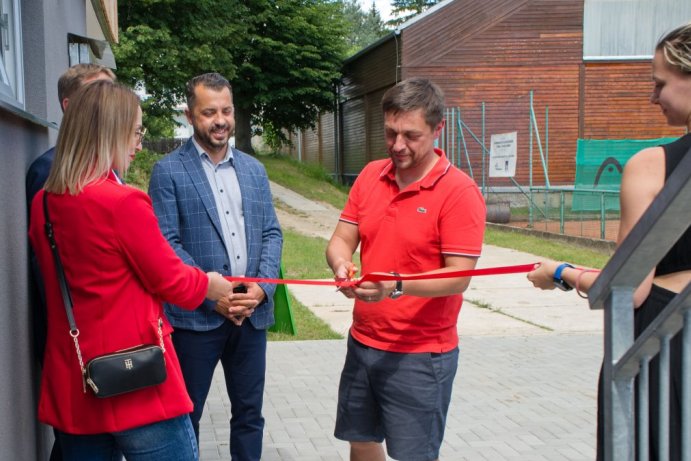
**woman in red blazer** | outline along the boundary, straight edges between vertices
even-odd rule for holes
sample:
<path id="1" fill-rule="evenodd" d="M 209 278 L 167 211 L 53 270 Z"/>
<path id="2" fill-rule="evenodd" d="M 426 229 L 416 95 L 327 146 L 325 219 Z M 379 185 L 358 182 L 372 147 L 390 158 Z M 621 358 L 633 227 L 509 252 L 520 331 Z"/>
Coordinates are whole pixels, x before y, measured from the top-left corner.
<path id="1" fill-rule="evenodd" d="M 121 451 L 129 461 L 198 460 L 198 450 L 188 414 L 192 409 L 170 336 L 172 330 L 163 313 L 162 300 L 193 309 L 206 298 L 216 300 L 231 292 L 231 284 L 216 273 L 208 273 L 184 264 L 176 255 L 160 232 L 149 197 L 145 193 L 121 183 L 113 170 L 124 172 L 142 144 L 142 116 L 138 98 L 131 90 L 110 81 L 98 81 L 85 86 L 70 100 L 58 136 L 55 161 L 45 187 L 33 200 L 31 211 L 30 241 L 38 259 L 46 290 L 48 321 L 46 353 L 40 393 L 39 420 L 55 427 L 65 460 L 117 460 Z M 85 388 L 74 342 L 71 336 L 52 255 L 44 230 L 43 194 L 48 194 L 48 206 L 58 248 L 73 301 L 75 321 L 80 332 L 78 339 L 84 363 L 96 356 L 139 345 L 159 343 L 158 322 L 162 318 L 167 379 L 159 385 L 108 398 L 96 398 L 89 388 Z"/>

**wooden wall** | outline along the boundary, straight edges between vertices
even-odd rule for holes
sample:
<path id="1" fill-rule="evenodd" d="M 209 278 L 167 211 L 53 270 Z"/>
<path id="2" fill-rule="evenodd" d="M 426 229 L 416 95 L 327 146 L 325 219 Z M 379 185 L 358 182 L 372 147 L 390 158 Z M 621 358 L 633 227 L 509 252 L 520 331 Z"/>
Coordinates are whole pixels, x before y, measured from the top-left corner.
<path id="1" fill-rule="evenodd" d="M 684 128 L 668 127 L 659 107 L 650 103 L 650 97 L 653 87 L 650 61 L 642 62 L 587 62 L 584 67 L 582 138 L 593 139 L 617 139 L 622 138 L 639 139 L 680 136 L 684 134 Z"/>
<path id="2" fill-rule="evenodd" d="M 283 147 L 280 152 L 293 158 L 305 162 L 322 165 L 327 172 L 332 173 L 336 171 L 335 165 L 336 157 L 336 133 L 334 129 L 334 116 L 333 112 L 330 112 L 321 114 L 314 128 L 294 133 L 288 133 L 288 138 L 291 144 Z"/>
<path id="3" fill-rule="evenodd" d="M 383 115 L 381 111 L 381 99 L 385 91 L 397 82 L 400 62 L 400 37 L 391 34 L 387 39 L 382 40 L 380 44 L 353 60 L 346 61 L 343 70 L 343 84 L 341 88 L 340 123 L 343 136 L 341 140 L 342 175 L 345 182 L 352 182 L 365 164 L 374 159 L 386 157 L 383 123 Z"/>
<path id="4" fill-rule="evenodd" d="M 481 106 L 485 102 L 485 127 L 487 148 L 491 134 L 518 131 L 518 163 L 516 181 L 524 185 L 529 184 L 530 128 L 530 96 L 533 92 L 533 107 L 548 163 L 548 173 L 551 184 L 572 184 L 575 167 L 575 150 L 579 124 L 579 79 L 582 44 L 582 0 L 488 0 L 484 2 L 458 0 L 402 31 L 402 78 L 417 76 L 429 77 L 445 90 L 447 107 L 460 107 L 463 121 L 477 133 L 482 127 Z M 545 183 L 536 136 L 533 132 L 533 183 Z M 476 178 L 482 167 L 482 151 L 478 143 L 469 143 L 471 162 Z M 493 186 L 507 186 L 513 184 L 507 179 L 492 179 Z M 546 133 L 545 110 L 549 111 L 549 134 Z"/>

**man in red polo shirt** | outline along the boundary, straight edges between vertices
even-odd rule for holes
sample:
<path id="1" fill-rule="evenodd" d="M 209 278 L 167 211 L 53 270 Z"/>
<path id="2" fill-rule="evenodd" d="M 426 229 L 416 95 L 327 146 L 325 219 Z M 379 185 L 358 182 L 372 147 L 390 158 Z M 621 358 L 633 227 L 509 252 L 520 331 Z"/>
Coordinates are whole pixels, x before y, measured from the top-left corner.
<path id="1" fill-rule="evenodd" d="M 362 273 L 430 274 L 473 269 L 480 254 L 485 224 L 485 204 L 476 183 L 449 162 L 443 151 L 433 146 L 444 126 L 444 97 L 439 87 L 427 79 L 413 78 L 401 82 L 386 92 L 382 100 L 388 158 L 371 162 L 363 169 L 351 189 L 348 200 L 326 250 L 327 260 L 337 279 L 348 278 L 358 271 L 352 261 L 352 255 L 360 244 Z M 341 289 L 345 296 L 356 299 L 346 361 L 341 377 L 335 437 L 350 442 L 352 461 L 385 461 L 382 443 L 385 439 L 389 456 L 398 460 L 432 461 L 438 458 L 458 360 L 457 318 L 470 277 L 405 281 L 362 282 L 359 287 Z"/>

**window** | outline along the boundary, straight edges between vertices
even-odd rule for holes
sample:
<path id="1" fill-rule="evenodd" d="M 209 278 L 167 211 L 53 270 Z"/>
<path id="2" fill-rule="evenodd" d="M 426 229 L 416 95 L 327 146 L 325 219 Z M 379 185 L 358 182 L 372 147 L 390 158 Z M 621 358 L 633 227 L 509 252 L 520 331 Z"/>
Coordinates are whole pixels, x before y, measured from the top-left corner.
<path id="1" fill-rule="evenodd" d="M 19 0 L 0 0 L 0 98 L 16 105 L 22 106 L 24 89 L 23 86 L 23 74 L 21 46 L 21 36 Z"/>
<path id="2" fill-rule="evenodd" d="M 665 33 L 685 22 L 684 20 L 691 17 L 691 2 L 676 0 L 585 0 L 584 9 L 583 59 L 652 59 L 654 46 Z"/>
<path id="3" fill-rule="evenodd" d="M 111 48 L 109 42 L 103 40 L 99 40 L 68 33 L 68 44 L 69 62 L 70 66 L 81 63 L 92 63 L 102 65 L 112 69 L 116 69 L 115 59 Z"/>

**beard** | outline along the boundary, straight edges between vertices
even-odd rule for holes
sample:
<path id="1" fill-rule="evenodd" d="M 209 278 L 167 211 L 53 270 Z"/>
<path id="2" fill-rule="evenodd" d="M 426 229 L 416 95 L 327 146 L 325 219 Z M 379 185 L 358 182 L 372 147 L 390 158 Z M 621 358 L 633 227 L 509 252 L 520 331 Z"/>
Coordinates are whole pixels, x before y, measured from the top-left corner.
<path id="1" fill-rule="evenodd" d="M 226 147 L 233 132 L 233 127 L 226 125 L 218 125 L 213 127 L 207 132 L 203 131 L 195 126 L 193 127 L 194 131 L 194 135 L 200 143 L 209 146 L 209 147 L 220 148 Z M 226 129 L 226 132 L 222 139 L 213 136 L 214 132 Z"/>

